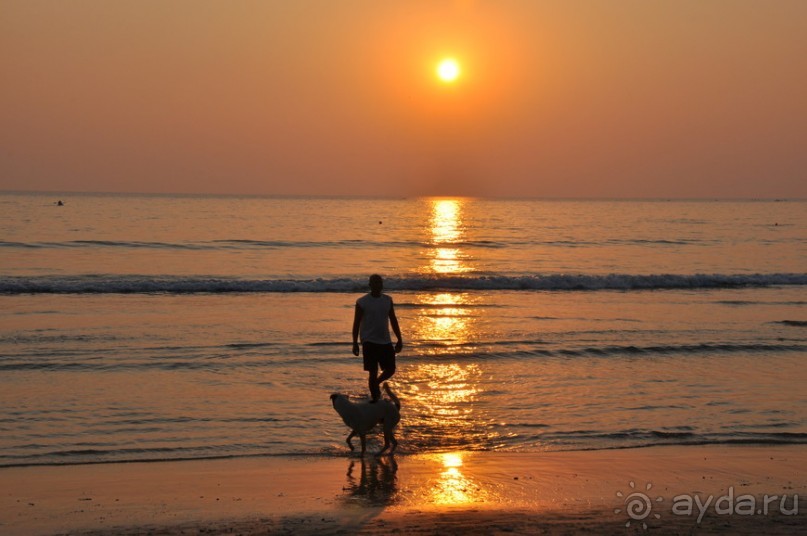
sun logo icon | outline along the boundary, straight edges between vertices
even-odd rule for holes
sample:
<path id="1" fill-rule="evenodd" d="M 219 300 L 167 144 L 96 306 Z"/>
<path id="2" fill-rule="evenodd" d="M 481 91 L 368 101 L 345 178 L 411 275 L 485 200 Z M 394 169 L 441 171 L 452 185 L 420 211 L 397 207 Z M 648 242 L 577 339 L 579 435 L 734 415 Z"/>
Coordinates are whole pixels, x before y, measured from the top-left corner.
<path id="1" fill-rule="evenodd" d="M 621 491 L 617 491 L 616 496 L 623 499 L 625 506 L 625 511 L 630 519 L 626 522 L 625 527 L 631 527 L 632 521 L 642 522 L 642 528 L 645 530 L 649 527 L 644 520 L 648 518 L 652 512 L 653 502 L 662 502 L 664 497 L 658 496 L 653 500 L 645 493 L 641 491 L 635 491 L 625 496 Z M 652 487 L 652 483 L 648 483 L 645 488 L 645 491 L 650 491 Z M 631 489 L 636 489 L 635 483 L 631 480 L 629 483 Z M 620 508 L 616 508 L 613 513 L 618 514 L 624 511 Z M 654 519 L 660 519 L 661 515 L 657 513 L 653 513 Z"/>

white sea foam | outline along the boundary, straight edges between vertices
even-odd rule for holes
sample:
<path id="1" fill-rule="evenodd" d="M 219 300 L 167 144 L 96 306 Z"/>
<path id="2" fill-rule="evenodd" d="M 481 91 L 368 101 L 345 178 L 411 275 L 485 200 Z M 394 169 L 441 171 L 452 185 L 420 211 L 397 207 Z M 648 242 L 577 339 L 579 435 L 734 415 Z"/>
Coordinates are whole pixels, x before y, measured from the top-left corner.
<path id="1" fill-rule="evenodd" d="M 504 275 L 449 277 L 429 276 L 391 277 L 386 280 L 387 289 L 395 291 L 429 291 L 434 290 L 457 291 L 486 291 L 497 290 L 520 291 L 540 290 L 551 291 L 643 290 L 728 288 L 807 285 L 807 274 L 791 273 L 770 274 L 656 274 L 646 275 L 624 274 L 590 275 L 561 274 L 508 276 Z M 261 293 L 309 292 L 316 293 L 362 292 L 366 287 L 366 278 L 296 279 L 246 279 L 203 277 L 92 275 L 79 276 L 37 276 L 0 278 L 0 294 L 80 294 L 93 293 L 104 294 L 127 293 Z"/>

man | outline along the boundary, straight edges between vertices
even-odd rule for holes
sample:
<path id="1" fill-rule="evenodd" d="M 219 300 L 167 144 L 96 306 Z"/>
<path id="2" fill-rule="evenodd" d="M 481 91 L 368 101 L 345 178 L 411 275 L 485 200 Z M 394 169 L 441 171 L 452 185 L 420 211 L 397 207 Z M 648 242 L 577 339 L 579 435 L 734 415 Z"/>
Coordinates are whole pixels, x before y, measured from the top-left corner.
<path id="1" fill-rule="evenodd" d="M 359 356 L 359 334 L 361 334 L 362 352 L 364 364 L 364 370 L 369 372 L 369 388 L 371 396 L 371 402 L 376 402 L 380 397 L 380 385 L 395 374 L 395 354 L 402 350 L 402 336 L 394 310 L 392 298 L 382 293 L 383 287 L 383 281 L 380 275 L 375 274 L 369 277 L 370 293 L 359 298 L 356 303 L 352 333 L 353 343 L 353 352 L 354 356 Z M 389 330 L 390 324 L 398 340 L 393 348 L 391 340 Z M 379 366 L 382 372 L 378 375 Z"/>

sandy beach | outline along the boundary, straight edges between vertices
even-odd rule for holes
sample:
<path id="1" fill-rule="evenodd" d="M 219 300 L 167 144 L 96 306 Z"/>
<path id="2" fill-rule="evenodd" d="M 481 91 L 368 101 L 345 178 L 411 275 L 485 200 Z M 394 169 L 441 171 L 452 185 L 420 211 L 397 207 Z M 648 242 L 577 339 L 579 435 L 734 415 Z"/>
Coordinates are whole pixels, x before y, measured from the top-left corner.
<path id="1" fill-rule="evenodd" d="M 804 512 L 797 509 L 806 489 L 807 452 L 802 447 L 710 446 L 675 447 L 618 450 L 529 453 L 462 452 L 380 458 L 325 458 L 271 457 L 143 463 L 19 467 L 0 469 L 0 532 L 5 535 L 108 534 L 469 534 L 569 534 L 584 532 L 623 534 L 652 530 L 654 534 L 696 533 L 793 534 L 807 531 Z"/>

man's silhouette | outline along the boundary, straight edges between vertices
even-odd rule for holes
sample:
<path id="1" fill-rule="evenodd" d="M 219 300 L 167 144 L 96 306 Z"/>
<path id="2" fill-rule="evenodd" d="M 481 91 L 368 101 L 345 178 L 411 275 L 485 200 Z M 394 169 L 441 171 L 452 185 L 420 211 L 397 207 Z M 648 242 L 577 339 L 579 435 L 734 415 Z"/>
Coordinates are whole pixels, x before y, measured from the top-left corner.
<path id="1" fill-rule="evenodd" d="M 361 335 L 362 352 L 364 363 L 364 370 L 369 372 L 369 389 L 373 403 L 380 398 L 380 384 L 395 374 L 395 354 L 401 351 L 403 345 L 401 333 L 394 309 L 392 298 L 382 293 L 383 287 L 383 281 L 380 275 L 375 274 L 369 277 L 370 293 L 359 298 L 356 303 L 352 333 L 353 343 L 353 352 L 354 356 L 359 356 L 359 335 Z M 397 338 L 396 346 L 392 345 L 389 329 L 390 324 Z M 378 375 L 379 366 L 382 372 Z"/>

